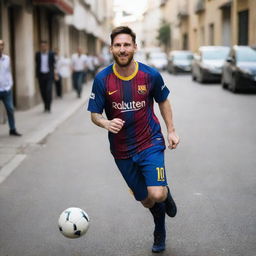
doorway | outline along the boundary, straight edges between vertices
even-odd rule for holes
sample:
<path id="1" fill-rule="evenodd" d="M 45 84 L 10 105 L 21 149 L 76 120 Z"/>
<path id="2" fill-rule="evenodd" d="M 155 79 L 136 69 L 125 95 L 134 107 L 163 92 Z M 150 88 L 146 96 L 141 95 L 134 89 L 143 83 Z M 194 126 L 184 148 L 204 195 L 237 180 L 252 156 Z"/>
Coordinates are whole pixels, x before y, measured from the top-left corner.
<path id="1" fill-rule="evenodd" d="M 238 44 L 241 45 L 248 45 L 248 26 L 249 16 L 249 12 L 250 11 L 246 10 L 238 13 Z"/>

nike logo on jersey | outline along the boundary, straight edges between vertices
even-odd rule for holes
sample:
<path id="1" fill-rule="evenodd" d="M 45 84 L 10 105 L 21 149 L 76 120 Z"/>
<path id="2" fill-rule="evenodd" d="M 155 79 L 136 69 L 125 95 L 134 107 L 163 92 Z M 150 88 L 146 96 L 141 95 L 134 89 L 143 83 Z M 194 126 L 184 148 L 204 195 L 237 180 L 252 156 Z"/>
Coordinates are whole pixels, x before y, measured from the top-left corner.
<path id="1" fill-rule="evenodd" d="M 116 91 L 108 91 L 108 95 L 111 95 L 117 92 L 119 90 L 114 90 Z"/>

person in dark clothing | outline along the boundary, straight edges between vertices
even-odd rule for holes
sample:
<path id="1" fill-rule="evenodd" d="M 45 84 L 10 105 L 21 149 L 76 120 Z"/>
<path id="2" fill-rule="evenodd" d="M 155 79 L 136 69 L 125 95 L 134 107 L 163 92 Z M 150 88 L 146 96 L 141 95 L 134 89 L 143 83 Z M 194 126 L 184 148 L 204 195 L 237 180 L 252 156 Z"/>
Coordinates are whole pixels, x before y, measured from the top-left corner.
<path id="1" fill-rule="evenodd" d="M 52 95 L 52 84 L 54 79 L 55 67 L 55 59 L 54 52 L 48 50 L 48 45 L 47 41 L 41 41 L 41 48 L 40 52 L 37 52 L 35 57 L 36 67 L 36 77 L 38 78 L 39 84 L 40 92 L 44 105 L 44 111 L 50 113 L 51 109 Z"/>

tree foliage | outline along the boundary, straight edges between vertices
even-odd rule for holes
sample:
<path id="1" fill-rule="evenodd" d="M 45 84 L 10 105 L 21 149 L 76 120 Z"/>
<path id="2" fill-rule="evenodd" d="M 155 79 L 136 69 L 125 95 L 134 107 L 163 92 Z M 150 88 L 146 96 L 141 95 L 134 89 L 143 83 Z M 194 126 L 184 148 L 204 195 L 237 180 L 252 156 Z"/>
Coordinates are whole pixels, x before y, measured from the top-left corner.
<path id="1" fill-rule="evenodd" d="M 170 24 L 169 24 L 164 21 L 163 20 L 158 30 L 158 34 L 157 38 L 160 44 L 161 45 L 165 45 L 163 46 L 167 49 L 169 47 L 171 39 L 171 31 Z"/>

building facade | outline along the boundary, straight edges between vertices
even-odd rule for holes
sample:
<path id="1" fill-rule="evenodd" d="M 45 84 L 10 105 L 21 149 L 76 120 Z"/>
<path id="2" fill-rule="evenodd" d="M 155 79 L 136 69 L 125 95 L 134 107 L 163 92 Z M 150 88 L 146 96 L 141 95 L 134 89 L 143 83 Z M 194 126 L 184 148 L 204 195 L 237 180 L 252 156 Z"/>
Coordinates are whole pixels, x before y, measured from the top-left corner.
<path id="1" fill-rule="evenodd" d="M 11 58 L 14 83 L 13 91 L 14 93 L 14 102 L 16 109 L 28 109 L 40 102 L 39 91 L 35 74 L 35 52 L 39 50 L 41 40 L 47 40 L 51 50 L 59 49 L 60 55 L 65 55 L 70 57 L 76 50 L 78 46 L 82 47 L 86 53 L 94 55 L 99 54 L 104 46 L 109 44 L 107 36 L 112 27 L 112 0 L 33 0 L 29 1 L 25 0 L 0 0 L 0 38 L 5 41 L 5 51 Z M 72 90 L 70 80 L 69 79 L 64 82 L 64 92 Z"/>
<path id="2" fill-rule="evenodd" d="M 196 51 L 200 45 L 225 45 L 229 46 L 237 44 L 240 45 L 256 45 L 256 0 L 165 0 L 162 9 L 164 18 L 170 23 L 172 33 L 170 49 L 188 49 L 194 51 Z"/>

